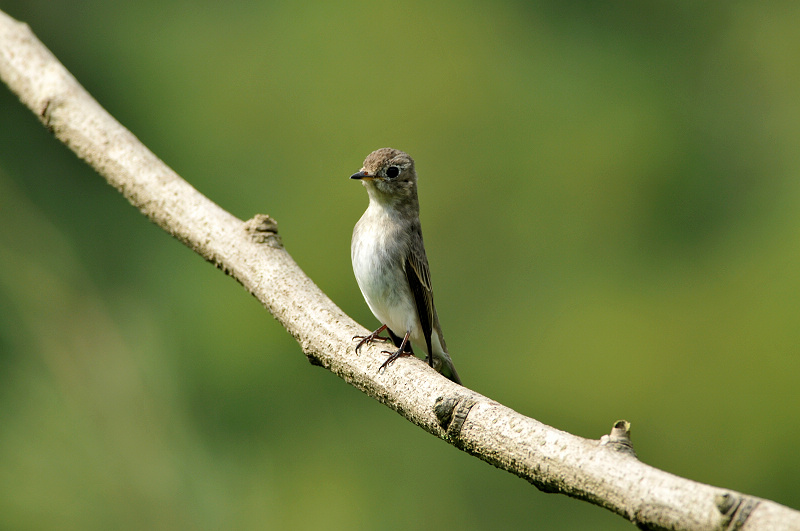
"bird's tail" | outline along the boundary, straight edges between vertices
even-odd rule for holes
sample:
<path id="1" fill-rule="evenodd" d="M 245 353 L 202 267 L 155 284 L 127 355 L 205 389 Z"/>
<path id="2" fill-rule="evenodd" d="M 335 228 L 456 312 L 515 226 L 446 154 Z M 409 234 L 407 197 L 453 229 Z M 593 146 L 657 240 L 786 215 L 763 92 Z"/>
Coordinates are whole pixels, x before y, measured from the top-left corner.
<path id="1" fill-rule="evenodd" d="M 452 381 L 462 386 L 461 380 L 452 361 L 447 352 L 437 352 L 433 359 L 434 359 L 434 368 L 443 375 Z"/>

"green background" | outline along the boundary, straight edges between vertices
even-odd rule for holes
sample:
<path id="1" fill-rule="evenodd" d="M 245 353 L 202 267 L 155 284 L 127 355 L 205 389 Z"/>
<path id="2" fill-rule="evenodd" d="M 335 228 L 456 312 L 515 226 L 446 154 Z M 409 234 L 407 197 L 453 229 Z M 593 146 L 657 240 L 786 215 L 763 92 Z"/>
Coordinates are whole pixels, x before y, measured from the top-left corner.
<path id="1" fill-rule="evenodd" d="M 800 5 L 796 2 L 232 2 L 0 1 L 0 8 L 26 23 L 103 106 L 197 189 L 242 219 L 266 212 L 278 220 L 285 247 L 315 282 L 345 311 L 370 329 L 378 326 L 356 288 L 349 261 L 349 234 L 368 201 L 362 187 L 348 179 L 370 151 L 387 145 L 408 151 L 417 160 L 422 218 L 439 311 L 449 348 L 466 386 L 557 428 L 596 440 L 620 417 L 632 422 L 634 443 L 642 461 L 681 476 L 800 507 L 800 36 Z M 0 529 L 631 529 L 629 522 L 602 509 L 539 490 L 430 436 L 323 370 L 309 365 L 297 344 L 245 290 L 150 223 L 46 131 L 7 89 L 0 90 Z"/>

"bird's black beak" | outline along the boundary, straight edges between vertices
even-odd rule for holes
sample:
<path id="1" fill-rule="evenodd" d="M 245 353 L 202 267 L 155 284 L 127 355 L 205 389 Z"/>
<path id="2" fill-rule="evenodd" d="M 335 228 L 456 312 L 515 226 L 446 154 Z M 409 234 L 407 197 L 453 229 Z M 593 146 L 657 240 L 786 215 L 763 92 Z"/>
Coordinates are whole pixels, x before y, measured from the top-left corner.
<path id="1" fill-rule="evenodd" d="M 374 176 L 370 175 L 366 172 L 362 171 L 360 171 L 350 176 L 350 179 L 356 179 L 361 180 L 365 179 L 369 180 L 374 179 Z"/>

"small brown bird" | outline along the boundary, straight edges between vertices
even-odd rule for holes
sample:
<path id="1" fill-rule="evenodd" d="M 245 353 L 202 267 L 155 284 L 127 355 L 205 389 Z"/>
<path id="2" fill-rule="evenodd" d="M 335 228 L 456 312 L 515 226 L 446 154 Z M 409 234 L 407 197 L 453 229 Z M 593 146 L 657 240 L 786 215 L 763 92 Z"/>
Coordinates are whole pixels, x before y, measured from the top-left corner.
<path id="1" fill-rule="evenodd" d="M 360 171 L 350 177 L 360 180 L 368 192 L 369 206 L 354 228 L 351 247 L 351 256 L 354 272 L 361 291 L 371 311 L 383 325 L 368 336 L 357 336 L 360 341 L 356 347 L 357 352 L 364 344 L 383 338 L 379 334 L 386 329 L 396 349 L 381 367 L 381 371 L 401 356 L 413 354 L 411 344 L 417 345 L 426 352 L 429 364 L 453 382 L 462 383 L 448 353 L 434 304 L 430 273 L 421 231 L 417 190 L 417 177 L 413 159 L 407 154 L 396 149 L 382 148 L 368 155 Z"/>

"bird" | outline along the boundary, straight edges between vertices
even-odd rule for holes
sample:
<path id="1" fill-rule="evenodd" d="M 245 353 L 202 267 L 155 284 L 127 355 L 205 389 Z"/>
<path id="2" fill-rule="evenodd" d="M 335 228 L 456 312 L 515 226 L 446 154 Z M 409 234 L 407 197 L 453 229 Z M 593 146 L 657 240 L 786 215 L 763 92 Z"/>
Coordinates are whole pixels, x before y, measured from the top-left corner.
<path id="1" fill-rule="evenodd" d="M 366 158 L 361 169 L 349 178 L 360 181 L 368 192 L 369 206 L 354 227 L 351 244 L 351 256 L 354 273 L 359 287 L 372 313 L 383 325 L 367 336 L 354 336 L 359 342 L 355 348 L 358 353 L 362 346 L 377 340 L 392 341 L 397 350 L 383 352 L 390 355 L 378 370 L 382 372 L 398 358 L 413 355 L 412 344 L 425 351 L 429 365 L 456 384 L 462 383 L 449 355 L 434 304 L 430 272 L 421 230 L 417 189 L 417 177 L 414 160 L 405 152 L 391 148 L 383 148 L 372 152 Z M 388 338 L 379 335 L 384 331 L 388 332 Z"/>

